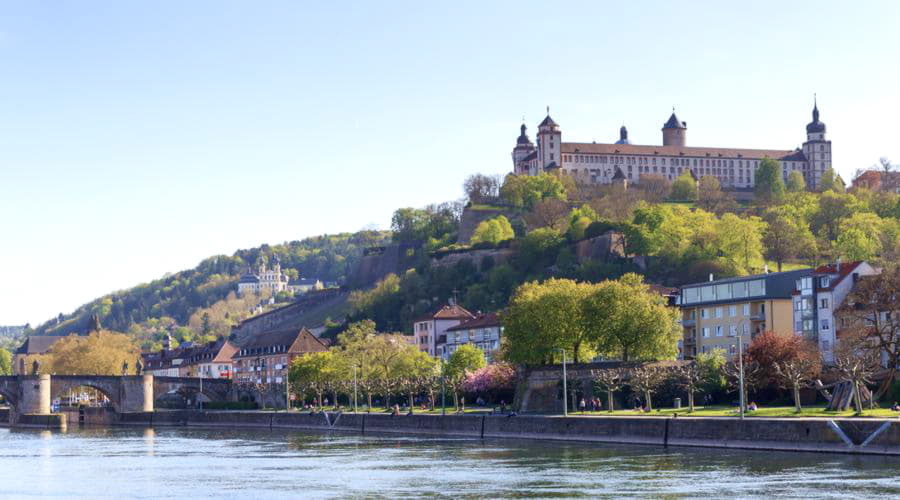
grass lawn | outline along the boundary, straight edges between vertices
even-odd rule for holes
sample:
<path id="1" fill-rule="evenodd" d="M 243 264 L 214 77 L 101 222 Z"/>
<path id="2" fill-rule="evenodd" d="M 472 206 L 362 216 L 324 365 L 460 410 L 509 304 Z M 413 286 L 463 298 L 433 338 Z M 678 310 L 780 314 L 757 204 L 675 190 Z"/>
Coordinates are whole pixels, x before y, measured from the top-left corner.
<path id="1" fill-rule="evenodd" d="M 504 207 L 500 207 L 491 205 L 483 204 L 473 204 L 468 207 L 469 210 L 478 211 L 500 211 L 504 210 Z"/>
<path id="2" fill-rule="evenodd" d="M 464 414 L 472 414 L 491 413 L 494 409 L 491 407 L 467 407 Z M 413 409 L 415 414 L 423 414 L 440 415 L 441 411 L 440 406 L 433 410 L 422 410 L 417 407 Z M 387 414 L 391 411 L 384 407 L 373 406 L 369 412 L 375 414 Z M 446 409 L 446 414 L 456 414 L 456 409 L 449 406 Z M 349 407 L 345 406 L 340 409 L 345 412 L 353 412 L 352 406 Z M 329 406 L 324 409 L 330 412 L 337 411 L 334 407 Z M 366 413 L 366 411 L 360 404 L 359 409 L 359 413 Z M 291 411 L 310 411 L 296 408 L 295 408 Z M 401 413 L 404 414 L 408 411 L 401 408 Z"/>
<path id="3" fill-rule="evenodd" d="M 606 411 L 592 412 L 585 412 L 584 415 L 607 416 L 671 416 L 676 413 L 679 417 L 733 417 L 738 415 L 737 409 L 733 407 L 721 406 L 703 407 L 695 406 L 695 411 L 690 414 L 687 408 L 674 409 L 666 408 L 646 413 L 639 412 L 632 410 L 617 410 L 611 413 Z M 800 413 L 796 413 L 794 406 L 788 407 L 761 407 L 756 411 L 748 412 L 744 415 L 749 418 L 756 417 L 820 417 L 824 418 L 845 417 L 852 417 L 857 416 L 853 410 L 841 412 L 828 411 L 822 406 L 816 406 L 804 407 Z M 886 407 L 872 410 L 865 410 L 861 417 L 876 417 L 880 418 L 895 417 L 900 418 L 900 412 L 895 412 Z M 582 412 L 569 412 L 573 416 L 581 416 Z"/>

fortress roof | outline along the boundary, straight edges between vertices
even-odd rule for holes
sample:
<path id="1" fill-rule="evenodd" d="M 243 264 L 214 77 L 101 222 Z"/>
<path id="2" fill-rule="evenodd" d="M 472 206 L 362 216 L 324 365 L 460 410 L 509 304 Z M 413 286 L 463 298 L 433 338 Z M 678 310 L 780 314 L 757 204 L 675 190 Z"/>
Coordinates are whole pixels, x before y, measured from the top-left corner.
<path id="1" fill-rule="evenodd" d="M 590 143 L 582 143 L 562 142 L 561 147 L 561 153 L 568 154 L 642 155 L 649 156 L 674 156 L 708 158 L 732 158 L 761 159 L 767 157 L 778 160 L 804 161 L 805 157 L 801 151 L 795 150 L 780 150 L 700 147 L 648 145 Z"/>

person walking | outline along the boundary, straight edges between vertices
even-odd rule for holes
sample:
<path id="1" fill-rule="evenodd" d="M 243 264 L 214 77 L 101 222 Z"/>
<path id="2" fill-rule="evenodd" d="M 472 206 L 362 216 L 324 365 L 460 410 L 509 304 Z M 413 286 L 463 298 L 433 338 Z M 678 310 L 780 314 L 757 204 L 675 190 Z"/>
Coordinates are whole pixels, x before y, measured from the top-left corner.
<path id="1" fill-rule="evenodd" d="M 584 398 L 583 397 L 580 399 L 579 406 L 580 410 L 582 414 L 585 412 L 586 407 L 586 403 Z"/>

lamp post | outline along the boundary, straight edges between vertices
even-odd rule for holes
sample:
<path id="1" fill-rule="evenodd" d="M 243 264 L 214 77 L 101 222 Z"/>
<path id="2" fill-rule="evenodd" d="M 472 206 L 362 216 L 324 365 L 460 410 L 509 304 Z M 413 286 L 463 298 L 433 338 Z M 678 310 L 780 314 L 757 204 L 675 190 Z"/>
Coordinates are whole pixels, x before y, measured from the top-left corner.
<path id="1" fill-rule="evenodd" d="M 354 386 L 353 395 L 353 403 L 354 413 L 358 413 L 357 398 L 357 366 L 355 363 L 353 366 L 353 382 Z"/>
<path id="2" fill-rule="evenodd" d="M 440 359 L 440 365 L 441 387 L 441 400 L 442 408 L 441 415 L 444 416 L 446 415 L 445 402 L 445 376 L 443 355 Z"/>
<path id="3" fill-rule="evenodd" d="M 743 340 L 743 327 L 746 320 L 741 320 L 738 324 L 737 340 L 739 373 L 739 417 L 742 421 L 745 416 L 745 398 L 744 385 L 743 352 L 742 348 Z"/>
<path id="4" fill-rule="evenodd" d="M 563 397 L 563 414 L 566 418 L 568 414 L 567 407 L 568 405 L 567 400 L 568 396 L 567 391 L 567 385 L 566 362 L 566 354 L 565 349 L 559 348 L 556 349 L 562 352 L 562 375 Z"/>

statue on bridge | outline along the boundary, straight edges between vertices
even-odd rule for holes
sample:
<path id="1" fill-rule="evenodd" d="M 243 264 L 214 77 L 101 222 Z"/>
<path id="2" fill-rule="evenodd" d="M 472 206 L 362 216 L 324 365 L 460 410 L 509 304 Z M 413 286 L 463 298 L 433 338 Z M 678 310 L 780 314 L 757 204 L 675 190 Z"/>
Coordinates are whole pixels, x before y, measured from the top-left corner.
<path id="1" fill-rule="evenodd" d="M 32 375 L 38 375 L 39 373 L 40 365 L 39 361 L 35 359 L 32 364 Z"/>
<path id="2" fill-rule="evenodd" d="M 122 372 L 122 376 L 126 376 L 128 374 L 129 364 L 126 360 L 124 363 L 123 361 Z"/>
<path id="3" fill-rule="evenodd" d="M 143 375 L 143 365 L 140 359 L 138 359 L 135 366 L 137 375 Z"/>

